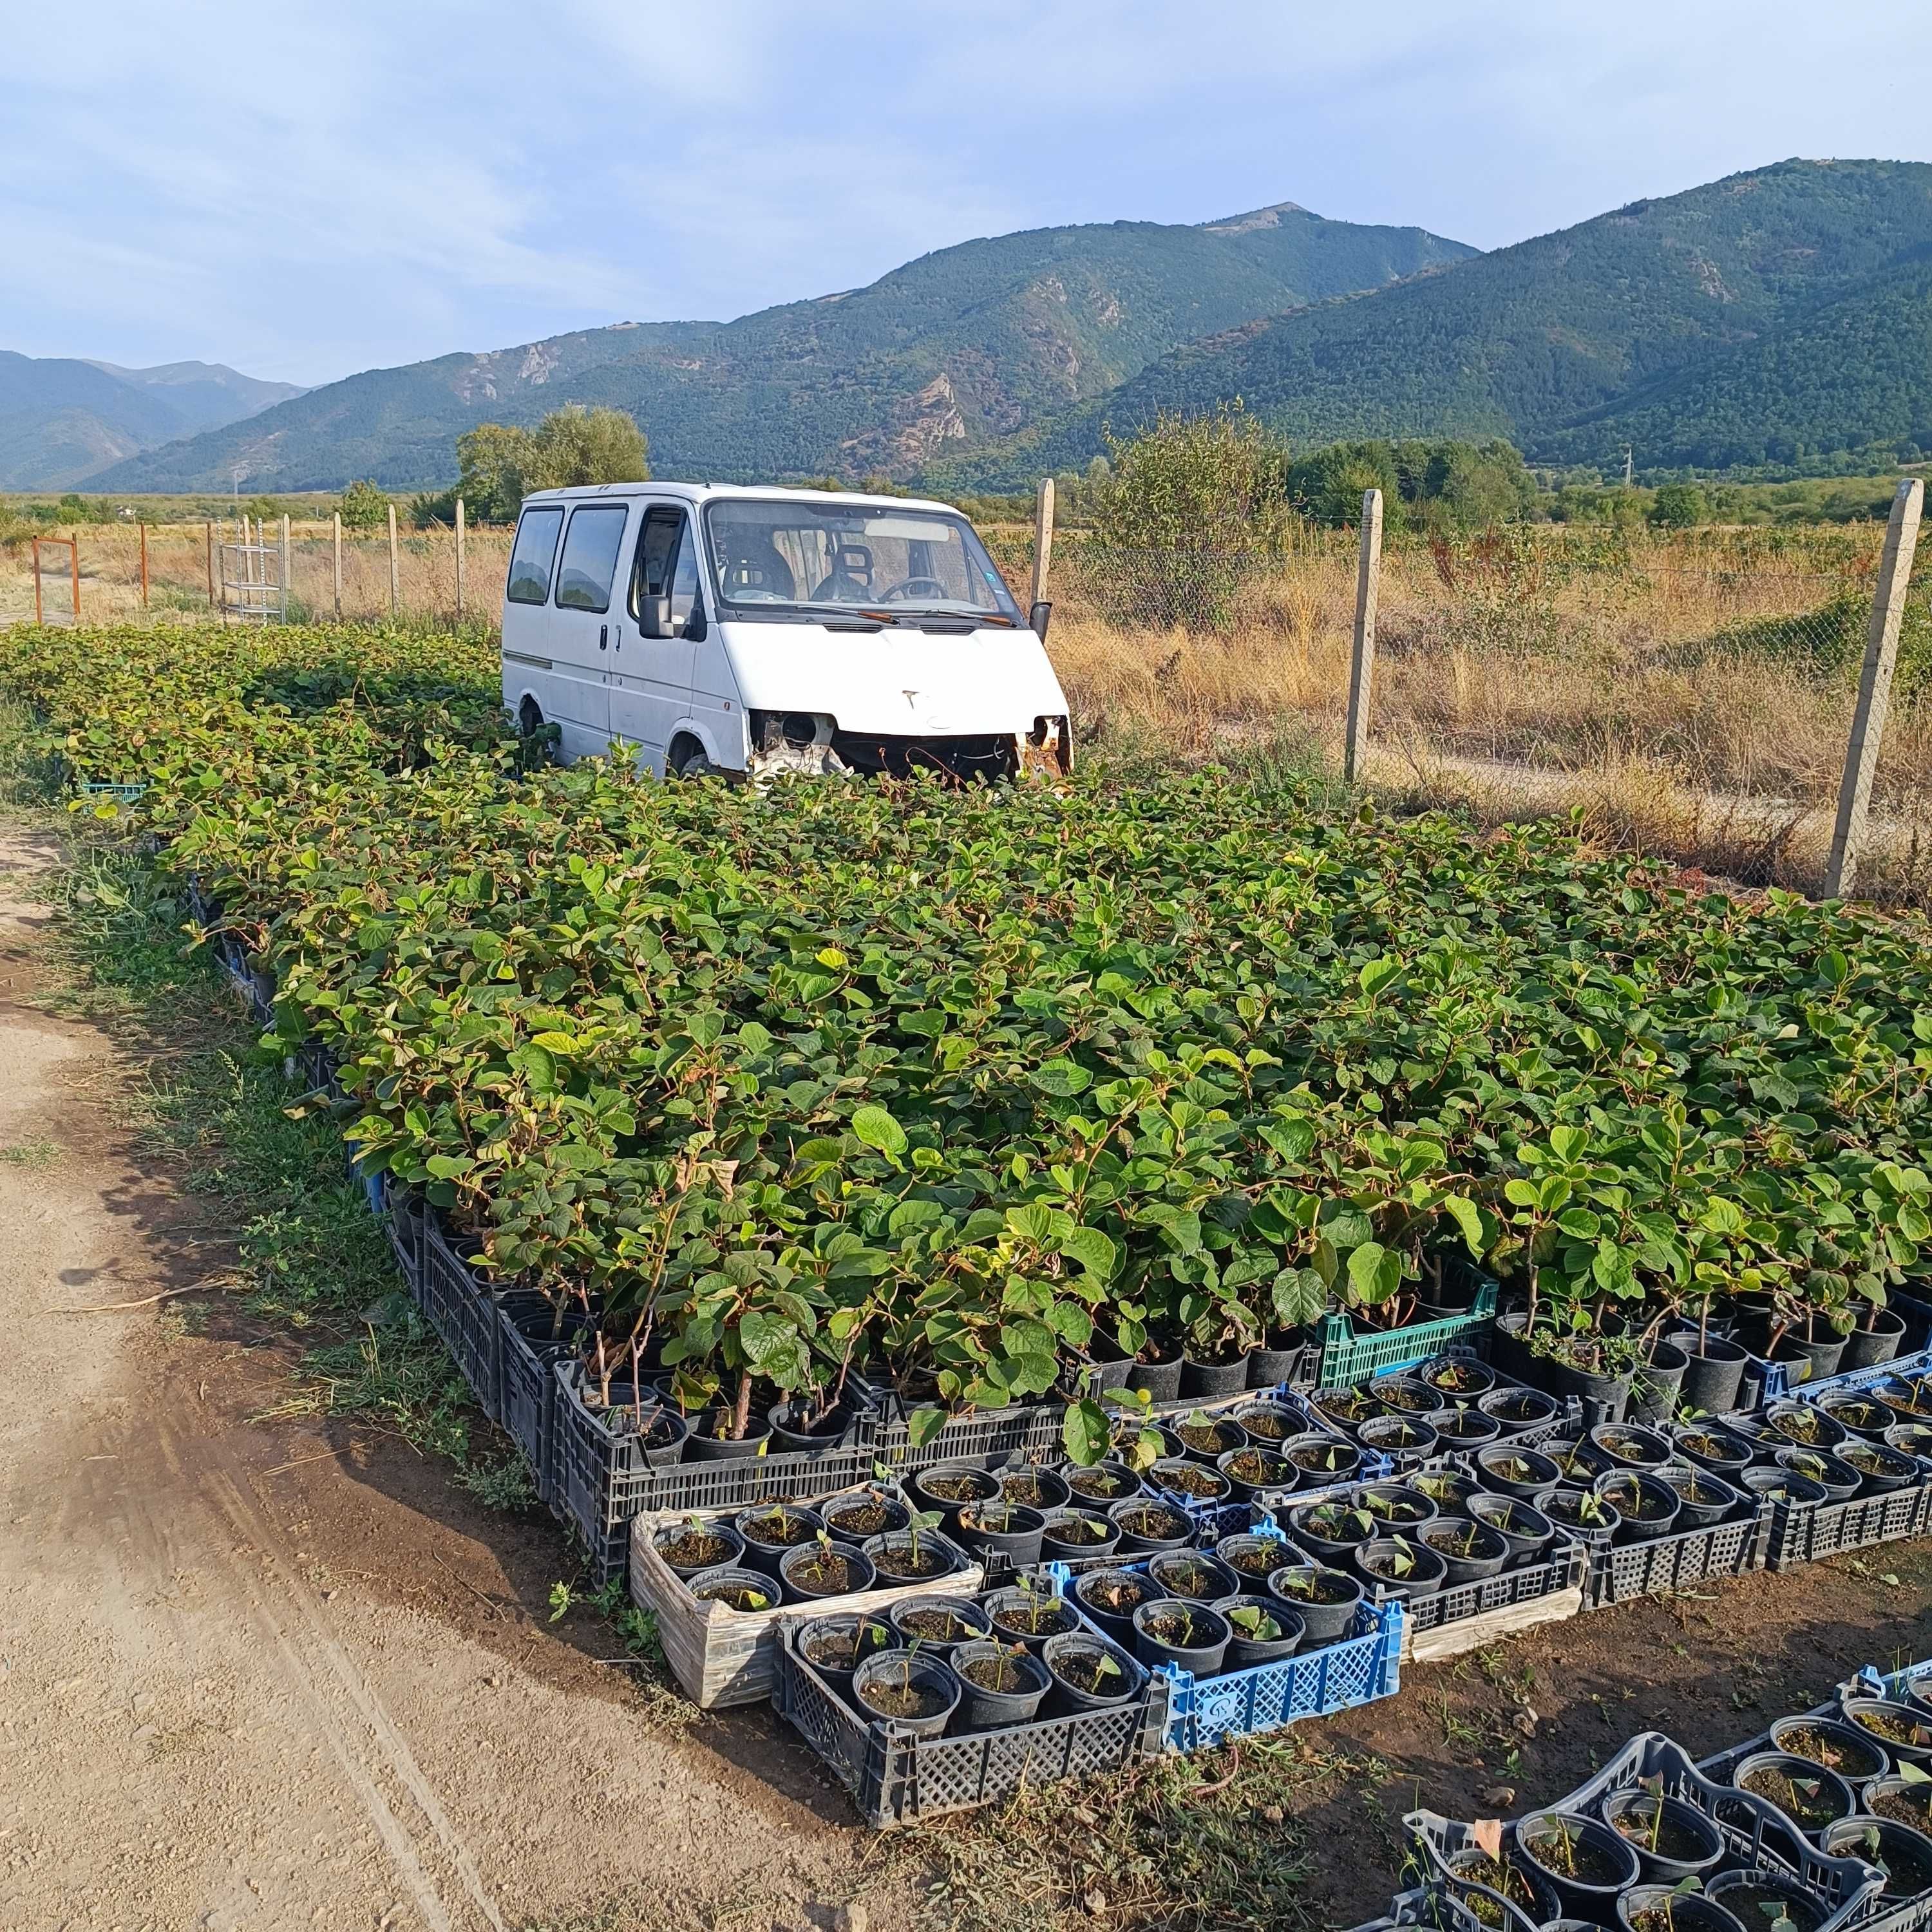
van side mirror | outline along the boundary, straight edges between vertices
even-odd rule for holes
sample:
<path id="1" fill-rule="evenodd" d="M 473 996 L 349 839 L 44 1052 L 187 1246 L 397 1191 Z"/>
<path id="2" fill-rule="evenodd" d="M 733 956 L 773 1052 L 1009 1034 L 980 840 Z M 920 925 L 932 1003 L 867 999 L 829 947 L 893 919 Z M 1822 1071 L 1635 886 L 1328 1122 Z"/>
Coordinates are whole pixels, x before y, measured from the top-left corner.
<path id="1" fill-rule="evenodd" d="M 1036 637 L 1042 642 L 1046 639 L 1052 606 L 1050 602 L 1042 601 L 1032 604 L 1029 615 L 1029 624 Z"/>
<path id="2" fill-rule="evenodd" d="M 640 629 L 645 638 L 664 639 L 675 636 L 671 619 L 671 599 L 668 595 L 645 596 L 640 601 Z"/>

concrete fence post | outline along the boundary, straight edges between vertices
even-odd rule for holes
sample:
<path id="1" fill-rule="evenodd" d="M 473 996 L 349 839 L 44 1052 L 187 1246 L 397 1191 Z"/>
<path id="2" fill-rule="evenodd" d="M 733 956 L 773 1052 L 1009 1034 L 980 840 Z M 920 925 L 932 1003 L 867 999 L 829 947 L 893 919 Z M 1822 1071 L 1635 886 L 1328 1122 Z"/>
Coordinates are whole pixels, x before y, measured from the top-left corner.
<path id="1" fill-rule="evenodd" d="M 1383 499 L 1379 489 L 1370 489 L 1364 494 L 1360 530 L 1357 602 L 1353 635 L 1344 759 L 1344 782 L 1357 784 L 1365 769 L 1367 754 L 1383 522 Z"/>
<path id="2" fill-rule="evenodd" d="M 284 624 L 290 621 L 290 608 L 291 587 L 291 520 L 289 514 L 284 513 L 280 520 L 280 619 Z"/>
<path id="3" fill-rule="evenodd" d="M 1902 623 L 1922 516 L 1924 484 L 1915 477 L 1900 482 L 1890 514 L 1870 617 L 1857 701 L 1842 779 L 1835 828 L 1823 886 L 1827 898 L 1840 898 L 1855 886 L 1867 825 L 1871 792 L 1884 731 Z"/>
<path id="4" fill-rule="evenodd" d="M 454 512 L 455 566 L 455 614 L 459 622 L 464 615 L 466 582 L 466 518 L 464 502 L 459 495 L 455 500 Z"/>
<path id="5" fill-rule="evenodd" d="M 388 508 L 388 520 L 391 614 L 393 619 L 399 614 L 399 567 L 397 518 L 394 505 L 392 502 Z"/>
<path id="6" fill-rule="evenodd" d="M 338 511 L 332 515 L 332 573 L 334 614 L 337 621 L 340 622 L 343 614 L 342 525 L 340 515 Z"/>
<path id="7" fill-rule="evenodd" d="M 1047 600 L 1054 529 L 1055 486 L 1052 477 L 1042 479 L 1038 488 L 1030 603 L 1036 604 Z"/>

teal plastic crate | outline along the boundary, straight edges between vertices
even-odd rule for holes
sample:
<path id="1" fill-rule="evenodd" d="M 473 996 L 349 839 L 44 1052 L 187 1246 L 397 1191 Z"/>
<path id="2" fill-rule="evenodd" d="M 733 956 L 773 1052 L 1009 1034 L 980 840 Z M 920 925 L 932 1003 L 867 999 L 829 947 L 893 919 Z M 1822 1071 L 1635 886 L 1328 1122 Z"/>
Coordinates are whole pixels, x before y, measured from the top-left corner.
<path id="1" fill-rule="evenodd" d="M 81 780 L 77 782 L 77 789 L 82 795 L 92 797 L 106 797 L 119 804 L 132 804 L 138 802 L 148 788 L 146 782 L 130 783 Z"/>
<path id="2" fill-rule="evenodd" d="M 1358 1336 L 1348 1315 L 1337 1312 L 1324 1316 L 1320 1327 L 1321 1358 L 1316 1385 L 1327 1390 L 1353 1386 L 1378 1375 L 1404 1367 L 1440 1353 L 1456 1340 L 1466 1339 L 1494 1322 L 1498 1289 L 1493 1280 L 1480 1283 L 1468 1313 Z"/>

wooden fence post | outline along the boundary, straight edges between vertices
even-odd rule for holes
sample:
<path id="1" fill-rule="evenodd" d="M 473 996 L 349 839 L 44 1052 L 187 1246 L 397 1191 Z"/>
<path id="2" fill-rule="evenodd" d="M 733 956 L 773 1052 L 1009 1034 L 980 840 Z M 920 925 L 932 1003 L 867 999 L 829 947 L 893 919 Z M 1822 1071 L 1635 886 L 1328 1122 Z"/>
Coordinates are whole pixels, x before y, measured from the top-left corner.
<path id="1" fill-rule="evenodd" d="M 146 524 L 144 520 L 139 524 L 141 604 L 144 611 L 149 608 L 149 579 L 147 532 Z"/>
<path id="2" fill-rule="evenodd" d="M 1857 702 L 1844 766 L 1833 841 L 1824 883 L 1826 897 L 1840 898 L 1855 885 L 1866 827 L 1872 788 L 1883 735 L 1904 614 L 1922 516 L 1924 484 L 1915 477 L 1900 482 L 1892 506 L 1870 617 Z"/>
<path id="3" fill-rule="evenodd" d="M 1366 764 L 1383 522 L 1383 500 L 1379 489 L 1370 489 L 1364 494 L 1360 531 L 1357 605 L 1354 621 L 1344 758 L 1344 779 L 1349 784 L 1357 783 Z"/>
<path id="4" fill-rule="evenodd" d="M 388 505 L 388 518 L 390 588 L 390 609 L 392 619 L 399 613 L 399 566 L 395 506 L 392 502 Z"/>
<path id="5" fill-rule="evenodd" d="M 455 615 L 460 622 L 464 614 L 466 572 L 465 563 L 466 519 L 464 502 L 459 495 L 454 502 L 455 567 Z"/>
<path id="6" fill-rule="evenodd" d="M 334 612 L 336 620 L 340 622 L 343 613 L 342 582 L 342 524 L 339 511 L 333 514 L 332 526 L 333 583 Z"/>
<path id="7" fill-rule="evenodd" d="M 285 623 L 290 622 L 290 612 L 292 561 L 290 518 L 285 512 L 280 521 L 280 556 L 281 620 Z"/>
<path id="8" fill-rule="evenodd" d="M 36 628 L 41 628 L 44 623 L 40 562 L 39 553 L 40 539 L 37 537 L 30 539 L 34 590 Z"/>
<path id="9" fill-rule="evenodd" d="M 1030 602 L 1036 604 L 1047 600 L 1054 519 L 1054 484 L 1052 477 L 1042 479 L 1038 487 L 1036 526 Z"/>
<path id="10" fill-rule="evenodd" d="M 70 544 L 73 621 L 77 628 L 80 622 L 80 581 L 78 563 L 78 527 L 76 524 Z"/>

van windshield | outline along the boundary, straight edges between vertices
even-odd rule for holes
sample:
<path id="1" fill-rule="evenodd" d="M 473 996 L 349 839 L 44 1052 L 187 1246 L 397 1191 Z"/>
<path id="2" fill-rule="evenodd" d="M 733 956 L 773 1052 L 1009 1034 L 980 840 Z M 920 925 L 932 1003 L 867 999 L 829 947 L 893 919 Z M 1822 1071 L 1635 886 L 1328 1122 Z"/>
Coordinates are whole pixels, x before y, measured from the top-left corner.
<path id="1" fill-rule="evenodd" d="M 1013 599 L 975 532 L 961 516 L 927 510 L 746 499 L 712 502 L 706 511 L 718 600 L 743 617 L 811 616 L 841 611 L 881 616 L 934 614 L 1018 626 L 1022 621 Z"/>

